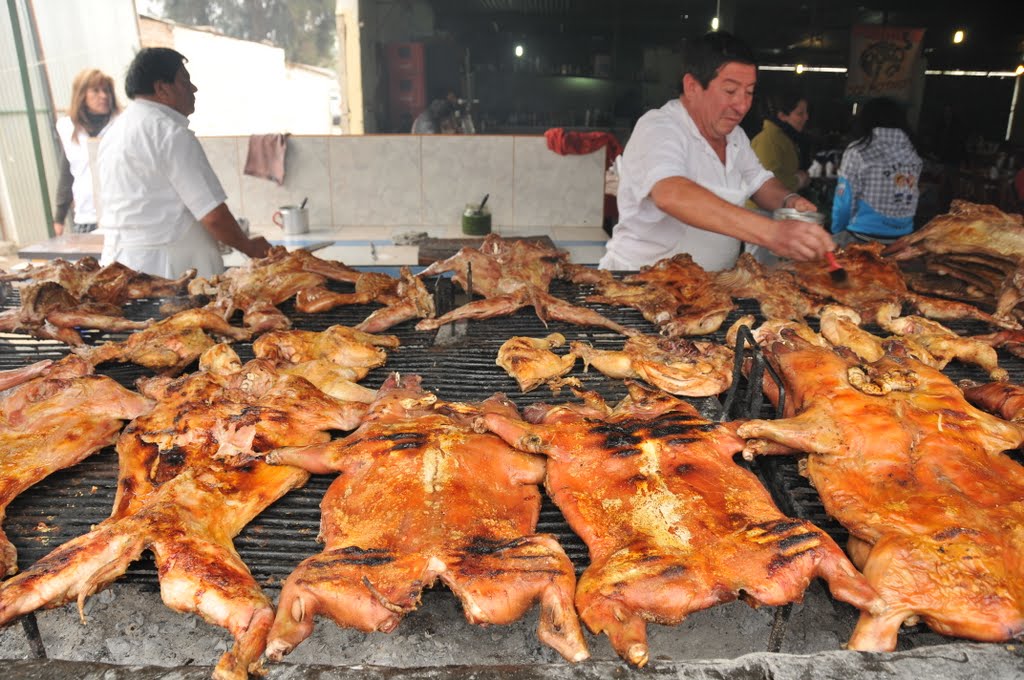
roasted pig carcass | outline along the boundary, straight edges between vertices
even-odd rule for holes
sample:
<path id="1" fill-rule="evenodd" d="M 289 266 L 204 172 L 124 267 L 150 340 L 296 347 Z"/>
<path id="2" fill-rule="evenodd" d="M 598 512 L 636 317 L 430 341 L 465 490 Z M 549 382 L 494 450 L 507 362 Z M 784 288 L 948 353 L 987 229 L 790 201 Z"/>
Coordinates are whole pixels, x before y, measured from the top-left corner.
<path id="1" fill-rule="evenodd" d="M 1019 214 L 1006 214 L 993 205 L 977 204 L 962 200 L 953 200 L 948 213 L 937 216 L 920 229 L 885 247 L 884 254 L 898 260 L 906 260 L 926 254 L 965 254 L 982 256 L 996 260 L 1006 260 L 1018 263 L 1024 262 L 1024 218 Z"/>
<path id="2" fill-rule="evenodd" d="M 971 339 L 985 344 L 997 349 L 1004 349 L 1008 352 L 1018 357 L 1024 358 L 1024 331 L 1018 330 L 1004 330 L 990 334 L 971 336 Z"/>
<path id="3" fill-rule="evenodd" d="M 325 551 L 300 563 L 283 587 L 267 648 L 267 656 L 278 660 L 311 634 L 317 615 L 327 616 L 339 625 L 369 632 L 394 630 L 404 616 L 417 607 L 422 590 L 441 579 L 461 601 L 470 623 L 503 624 L 519 619 L 533 603 L 540 601 L 539 638 L 572 662 L 585 659 L 588 655 L 572 602 L 575 579 L 573 567 L 560 545 L 549 535 L 535 534 L 541 500 L 538 486 L 544 475 L 544 459 L 514 450 L 492 434 L 474 431 L 473 422 L 485 410 L 507 410 L 504 400 L 492 399 L 479 407 L 441 402 L 420 387 L 420 377 L 394 374 L 385 381 L 358 430 L 341 440 L 304 447 L 283 449 L 267 454 L 267 462 L 299 466 L 315 473 L 340 472 L 322 501 L 321 539 L 325 542 Z"/>
<path id="4" fill-rule="evenodd" d="M 806 341 L 792 324 L 756 332 L 765 353 L 782 378 L 787 393 L 783 420 L 751 420 L 737 428 L 738 435 L 749 439 L 745 454 L 799 450 L 809 454 L 804 468 L 828 512 L 850 530 L 850 554 L 888 606 L 884 612 L 863 612 L 849 643 L 851 649 L 881 651 L 895 649 L 900 625 L 920 619 L 941 634 L 993 641 L 1009 640 L 1024 633 L 1024 571 L 1020 556 L 1024 551 L 1024 470 L 1002 452 L 1019 446 L 1024 439 L 1022 428 L 972 408 L 958 388 L 940 372 L 908 356 L 900 341 L 886 341 L 884 357 L 868 363 L 847 349 L 831 349 Z"/>
<path id="5" fill-rule="evenodd" d="M 761 335 L 776 333 L 787 327 L 794 332 L 799 332 L 804 340 L 823 347 L 846 347 L 863 360 L 869 362 L 878 361 L 885 356 L 887 339 L 874 335 L 861 327 L 862 319 L 853 309 L 837 305 L 826 305 L 820 311 L 820 326 L 821 336 L 816 335 L 808 326 L 779 324 L 770 328 L 766 325 L 757 331 Z M 900 336 L 898 340 L 907 354 L 917 360 L 931 367 L 941 369 L 948 363 L 948 359 L 944 360 L 935 357 L 924 347 L 908 336 Z M 771 389 L 774 385 L 766 382 L 765 388 Z M 827 343 L 821 342 L 822 337 L 826 339 Z"/>
<path id="6" fill-rule="evenodd" d="M 876 320 L 882 328 L 899 336 L 908 338 L 924 348 L 939 361 L 938 365 L 926 362 L 937 368 L 942 369 L 953 359 L 977 365 L 984 369 L 993 380 L 1004 381 L 1008 379 L 1007 371 L 999 367 L 997 353 L 991 346 L 975 339 L 962 336 L 934 321 L 918 316 L 900 316 L 901 312 L 900 306 L 892 303 L 885 303 L 879 308 Z"/>
<path id="7" fill-rule="evenodd" d="M 408 267 L 402 267 L 400 280 L 378 272 L 364 272 L 356 279 L 354 293 L 338 293 L 321 286 L 300 290 L 296 297 L 295 308 L 304 313 L 318 313 L 344 305 L 377 302 L 386 306 L 375 311 L 355 328 L 367 332 L 378 333 L 407 320 L 415 318 L 432 318 L 435 314 L 434 300 L 420 279 L 412 274 Z"/>
<path id="8" fill-rule="evenodd" d="M 930 297 L 911 292 L 895 261 L 882 258 L 881 252 L 885 245 L 878 243 L 850 245 L 836 252 L 836 258 L 848 275 L 844 282 L 833 281 L 827 268 L 821 262 L 789 262 L 783 268 L 793 273 L 798 284 L 812 295 L 825 300 L 833 300 L 856 311 L 865 319 L 874 319 L 883 303 L 908 304 L 928 318 L 940 320 L 975 319 L 1001 327 L 1018 327 L 1015 322 L 997 318 L 967 303 Z"/>
<path id="9" fill-rule="evenodd" d="M 988 412 L 993 413 L 1006 420 L 1018 423 L 1024 423 L 1024 386 L 1005 382 L 996 382 L 981 384 L 975 384 L 968 381 L 961 381 L 960 386 L 967 400 L 974 405 Z"/>
<path id="10" fill-rule="evenodd" d="M 23 383 L 42 374 L 53 364 L 53 360 L 45 359 L 20 368 L 0 371 L 0 391 L 5 390 Z"/>
<path id="11" fill-rule="evenodd" d="M 758 300 L 763 318 L 803 321 L 808 317 L 817 315 L 823 301 L 803 291 L 796 281 L 793 273 L 779 269 L 767 269 L 748 253 L 742 253 L 732 269 L 718 272 L 713 275 L 716 285 L 733 298 L 748 298 Z"/>
<path id="12" fill-rule="evenodd" d="M 255 334 L 289 328 L 292 322 L 276 307 L 304 289 L 322 285 L 328 280 L 355 282 L 360 273 L 341 263 L 322 260 L 303 248 L 289 253 L 281 246 L 272 247 L 268 257 L 250 260 L 245 266 L 233 268 L 209 280 L 200 278 L 189 283 L 189 293 L 216 297 L 210 306 L 228 321 L 237 309 L 243 311 L 243 325 Z"/>
<path id="13" fill-rule="evenodd" d="M 638 378 L 671 394 L 696 397 L 714 396 L 726 391 L 732 383 L 734 356 L 733 350 L 714 342 L 694 341 L 680 337 L 635 336 L 626 340 L 622 350 L 604 350 L 595 348 L 584 342 L 570 343 L 571 352 L 602 373 L 612 378 L 625 379 Z"/>
<path id="14" fill-rule="evenodd" d="M 116 262 L 100 267 L 95 258 L 87 256 L 72 262 L 58 258 L 44 265 L 36 266 L 5 274 L 0 271 L 0 281 L 12 281 L 31 280 L 37 283 L 48 281 L 57 282 L 76 298 L 121 305 L 130 300 L 145 298 L 165 298 L 179 295 L 185 292 L 190 281 L 195 277 L 196 271 L 192 268 L 176 279 L 169 279 L 138 272 L 122 264 Z"/>
<path id="15" fill-rule="evenodd" d="M 150 410 L 152 402 L 139 394 L 124 388 L 110 378 L 92 374 L 92 366 L 73 355 L 44 367 L 42 374 L 0 394 L 0 523 L 4 517 L 7 506 L 23 491 L 56 471 L 76 464 L 115 441 L 125 422 Z M 14 547 L 0 529 L 0 575 L 7 576 L 17 573 L 17 555 Z"/>
<path id="16" fill-rule="evenodd" d="M 689 403 L 631 382 L 628 397 L 611 409 L 594 393 L 584 393 L 585 404 L 535 405 L 525 409 L 526 422 L 513 414 L 487 413 L 484 423 L 514 447 L 548 456 L 546 488 L 572 528 L 589 547 L 591 563 L 580 578 L 575 600 L 581 620 L 594 632 L 607 634 L 615 651 L 632 665 L 643 666 L 649 658 L 645 623 L 678 624 L 690 613 L 740 598 L 753 606 L 785 604 L 800 599 L 813 576 L 825 577 L 835 597 L 867 610 L 880 611 L 883 604 L 830 537 L 810 523 L 783 516 L 755 475 L 732 460 L 745 444 L 730 428 L 703 419 Z"/>
<path id="17" fill-rule="evenodd" d="M 394 349 L 400 345 L 397 336 L 372 334 L 335 324 L 322 332 L 304 331 L 277 331 L 263 335 L 252 344 L 256 357 L 267 359 L 279 366 L 288 364 L 295 365 L 315 360 L 326 360 L 352 369 L 360 373 L 356 380 L 361 379 L 370 370 L 384 364 L 387 356 L 384 348 Z"/>
<path id="18" fill-rule="evenodd" d="M 695 263 L 690 255 L 683 253 L 659 261 L 619 280 L 609 272 L 574 267 L 570 270 L 572 280 L 579 284 L 593 284 L 598 293 L 587 297 L 588 301 L 635 308 L 664 334 L 673 336 L 710 334 L 717 331 L 734 305 L 728 292 L 717 284 L 714 276 Z"/>
<path id="19" fill-rule="evenodd" d="M 922 257 L 928 270 L 946 275 L 965 282 L 975 290 L 983 291 L 995 309 L 995 317 L 1009 322 L 1017 320 L 1020 314 L 1016 309 L 1024 297 L 1024 218 L 1018 214 L 1006 214 L 993 205 L 982 205 L 954 199 L 948 213 L 936 217 L 919 230 L 886 247 L 884 254 L 900 262 Z"/>
<path id="20" fill-rule="evenodd" d="M 514 337 L 502 344 L 497 355 L 496 364 L 502 368 L 517 381 L 522 392 L 528 392 L 545 383 L 561 384 L 560 378 L 571 371 L 576 361 L 576 355 L 572 353 L 559 356 L 550 350 L 561 347 L 566 343 L 565 337 L 558 333 L 553 333 L 544 338 Z"/>
<path id="21" fill-rule="evenodd" d="M 0 624 L 41 607 L 54 606 L 77 599 L 81 610 L 86 598 L 115 580 L 145 549 L 154 552 L 164 602 L 174 610 L 197 613 L 210 622 L 228 629 L 237 642 L 219 661 L 213 677 L 239 679 L 259 670 L 259 661 L 273 617 L 272 606 L 233 547 L 232 540 L 253 517 L 290 490 L 306 483 L 308 472 L 288 465 L 272 466 L 254 458 L 263 452 L 281 447 L 329 442 L 331 430 L 354 430 L 367 406 L 341 402 L 324 394 L 305 379 L 277 373 L 266 359 L 241 363 L 219 347 L 216 361 L 202 362 L 208 369 L 173 380 L 157 377 L 143 388 L 158 401 L 151 412 L 132 421 L 118 439 L 119 479 L 113 513 L 89 533 L 72 540 L 0 586 Z M 234 461 L 241 457 L 252 458 L 243 467 L 223 462 L 222 458 Z"/>
<path id="22" fill-rule="evenodd" d="M 20 291 L 21 302 L 20 307 L 0 312 L 0 331 L 24 331 L 37 338 L 58 340 L 72 346 L 85 344 L 78 329 L 84 328 L 108 331 L 126 331 L 142 329 L 148 326 L 152 320 L 140 321 L 131 321 L 125 318 L 120 307 L 109 303 L 79 300 L 56 282 L 44 282 L 25 286 Z"/>
<path id="23" fill-rule="evenodd" d="M 169 375 L 176 375 L 197 360 L 202 353 L 216 344 L 208 333 L 230 340 L 248 340 L 251 334 L 248 329 L 233 327 L 218 314 L 208 309 L 190 309 L 175 314 L 129 336 L 125 341 L 109 342 L 96 346 L 74 348 L 76 353 L 94 366 L 108 361 L 129 362 Z"/>
<path id="24" fill-rule="evenodd" d="M 548 293 L 551 282 L 556 278 L 565 278 L 568 255 L 565 251 L 550 249 L 530 240 L 506 241 L 496 234 L 492 234 L 484 239 L 479 248 L 464 248 L 448 259 L 435 262 L 422 271 L 419 276 L 426 277 L 453 271 L 453 280 L 468 293 L 481 295 L 483 299 L 474 300 L 439 317 L 421 320 L 415 327 L 419 330 L 432 330 L 452 322 L 465 319 L 485 319 L 509 315 L 524 307 L 532 306 L 542 321 L 555 320 L 585 326 L 603 327 L 625 335 L 632 335 L 636 332 L 626 328 L 593 310 L 573 305 Z"/>

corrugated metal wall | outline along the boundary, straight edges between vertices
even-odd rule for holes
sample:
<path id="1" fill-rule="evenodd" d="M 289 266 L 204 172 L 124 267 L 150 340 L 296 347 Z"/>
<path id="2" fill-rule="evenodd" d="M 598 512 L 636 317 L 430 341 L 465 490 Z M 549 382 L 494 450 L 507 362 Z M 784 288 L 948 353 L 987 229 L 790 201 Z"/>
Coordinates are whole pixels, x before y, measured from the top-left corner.
<path id="1" fill-rule="evenodd" d="M 47 218 L 47 205 L 51 206 L 56 183 L 56 139 L 52 128 L 55 120 L 54 107 L 59 114 L 67 109 L 73 77 L 82 69 L 95 67 L 109 73 L 117 84 L 119 102 L 124 105 L 123 74 L 139 45 L 136 11 L 134 0 L 7 0 L 0 12 L 0 94 L 0 238 L 24 245 L 47 238 L 51 234 Z M 11 10 L 13 5 L 24 46 L 28 76 L 38 126 L 41 157 L 46 179 L 45 188 L 39 178 L 37 156 L 32 137 L 16 47 Z"/>

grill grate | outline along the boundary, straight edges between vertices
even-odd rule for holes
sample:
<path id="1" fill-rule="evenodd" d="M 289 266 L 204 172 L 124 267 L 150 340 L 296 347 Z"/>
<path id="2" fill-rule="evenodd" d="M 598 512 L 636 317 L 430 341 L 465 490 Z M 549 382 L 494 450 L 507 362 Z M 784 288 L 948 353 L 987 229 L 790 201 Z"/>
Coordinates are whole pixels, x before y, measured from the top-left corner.
<path id="1" fill-rule="evenodd" d="M 386 366 L 371 372 L 363 384 L 377 389 L 392 371 L 423 376 L 423 386 L 445 401 L 477 401 L 503 391 L 521 408 L 533 403 L 568 401 L 574 398 L 568 389 L 554 396 L 545 387 L 523 395 L 514 381 L 494 362 L 500 345 L 513 335 L 542 336 L 553 332 L 606 349 L 620 349 L 625 338 L 603 328 L 586 328 L 555 321 L 544 324 L 529 307 L 506 317 L 456 324 L 456 332 L 435 345 L 449 331 L 416 332 L 414 319 L 387 331 L 400 338 L 400 348 L 390 351 Z M 62 543 L 84 533 L 109 515 L 116 489 L 117 465 L 115 449 L 109 448 L 78 465 L 50 476 L 15 500 L 9 507 L 4 527 L 19 553 L 19 564 L 23 569 Z M 315 475 L 305 487 L 291 492 L 260 514 L 234 541 L 239 553 L 260 584 L 278 587 L 300 561 L 321 551 L 316 539 L 320 518 L 319 503 L 334 478 Z M 846 530 L 826 514 L 816 492 L 798 472 L 795 457 L 767 457 L 746 465 L 762 478 L 781 509 L 789 515 L 814 522 L 843 545 L 848 537 Z M 62 343 L 0 333 L 0 370 L 20 367 L 43 358 L 58 359 L 69 351 Z M 297 328 L 319 331 L 336 324 L 356 326 L 378 305 L 343 306 L 322 314 L 302 314 L 289 301 L 279 306 Z M 574 304 L 587 305 L 624 326 L 650 333 L 658 331 L 633 309 L 585 303 L 593 288 L 555 281 L 551 293 Z M 555 535 L 580 573 L 589 562 L 586 546 L 570 529 L 554 504 L 544 494 L 538 531 Z M 624 383 L 584 369 L 579 361 L 570 374 L 613 404 L 627 394 Z M 152 375 L 151 371 L 131 364 L 105 364 L 98 371 L 132 389 L 135 379 Z M 742 315 L 752 314 L 761 319 L 756 301 L 741 299 L 720 329 L 706 338 L 724 343 L 727 328 Z M 156 571 L 151 557 L 132 563 L 124 579 L 156 587 Z M 125 315 L 132 319 L 159 318 L 160 300 L 140 300 L 125 305 Z M 985 374 L 975 367 L 951 364 L 945 373 L 954 379 L 986 380 Z M 1024 382 L 1024 363 L 1000 350 L 1001 362 L 1015 382 Z M 689 399 L 705 417 L 716 420 L 723 410 L 718 399 Z M 963 334 L 979 334 L 990 330 L 978 322 L 954 322 L 946 325 Z M 901 648 L 928 643 L 923 628 L 900 637 Z M 84 332 L 88 344 L 124 339 L 128 334 Z M 18 306 L 18 294 L 0 285 L 0 310 Z M 243 361 L 253 357 L 251 342 L 235 345 Z M 428 288 L 447 288 L 450 282 L 444 279 L 427 280 Z M 329 282 L 329 287 L 340 292 L 352 292 L 351 284 Z M 855 617 L 856 609 L 837 605 L 837 615 Z M 462 293 L 446 295 L 443 289 L 437 299 L 450 303 Z M 765 403 L 759 417 L 774 417 L 774 410 Z M 778 639 L 783 635 L 786 617 L 782 616 Z M 871 332 L 884 335 L 881 329 L 868 327 Z M 746 384 L 736 383 L 742 394 Z"/>

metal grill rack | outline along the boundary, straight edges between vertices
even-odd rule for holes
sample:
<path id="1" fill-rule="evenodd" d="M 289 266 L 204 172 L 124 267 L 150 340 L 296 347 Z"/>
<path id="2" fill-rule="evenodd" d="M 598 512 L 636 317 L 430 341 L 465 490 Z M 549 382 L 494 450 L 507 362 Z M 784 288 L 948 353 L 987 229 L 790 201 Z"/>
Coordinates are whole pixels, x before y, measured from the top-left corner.
<path id="1" fill-rule="evenodd" d="M 388 331 L 400 338 L 401 347 L 390 351 L 386 366 L 371 372 L 363 384 L 377 389 L 391 371 L 423 376 L 423 386 L 447 401 L 477 401 L 503 391 L 521 408 L 533 403 L 569 401 L 575 397 L 567 389 L 555 396 L 543 388 L 521 395 L 515 382 L 495 362 L 498 349 L 506 339 L 517 335 L 538 337 L 559 331 L 569 340 L 585 341 L 600 349 L 621 349 L 624 337 L 607 329 L 581 327 L 553 321 L 545 325 L 529 307 L 507 317 L 460 323 L 435 332 L 417 332 L 410 320 Z M 77 465 L 55 474 L 25 492 L 9 506 L 4 528 L 19 552 L 19 564 L 23 569 L 67 540 L 84 533 L 109 515 L 116 487 L 117 459 L 112 447 Z M 316 540 L 320 518 L 319 503 L 331 482 L 331 476 L 314 476 L 305 487 L 291 492 L 259 515 L 235 540 L 235 546 L 259 583 L 270 588 L 279 586 L 301 560 L 320 551 Z M 761 477 L 784 513 L 814 522 L 843 544 L 848 536 L 844 528 L 826 514 L 815 491 L 798 472 L 795 458 L 772 456 L 747 465 Z M 774 408 L 760 401 L 760 390 L 749 390 L 745 380 L 736 380 L 733 390 L 720 401 L 714 398 L 689 400 L 707 418 L 774 417 Z M 59 359 L 69 351 L 63 344 L 11 334 L 0 334 L 0 370 L 20 367 L 44 358 Z M 288 301 L 280 307 L 297 328 L 320 331 L 336 324 L 355 326 L 377 306 L 373 305 L 343 306 L 322 314 L 302 314 Z M 586 304 L 620 324 L 649 333 L 657 332 L 636 310 L 586 303 L 592 288 L 555 281 L 551 294 L 576 304 Z M 589 563 L 586 547 L 568 526 L 558 510 L 545 495 L 537 531 L 556 535 L 579 572 Z M 627 395 L 623 381 L 610 379 L 578 362 L 571 375 L 612 403 Z M 130 389 L 137 378 L 153 375 L 149 370 L 129 364 L 104 364 L 97 369 Z M 151 559 L 144 558 L 130 566 L 124 580 L 156 588 L 156 571 Z M 724 343 L 726 330 L 743 314 L 761 315 L 755 300 L 740 300 L 719 331 L 705 338 Z M 447 278 L 427 281 L 432 290 L 436 288 L 440 311 L 465 299 L 462 291 L 453 291 Z M 124 306 L 128 319 L 159 317 L 160 301 L 142 300 Z M 927 645 L 940 638 L 922 628 L 900 635 L 900 648 Z M 789 608 L 778 608 L 769 648 L 777 651 L 786 632 Z M 1001 361 L 1016 382 L 1024 382 L 1024 362 L 1001 352 Z M 953 364 L 946 372 L 952 378 L 987 379 L 980 369 Z M 128 335 L 87 331 L 84 338 L 91 344 L 124 339 Z M 0 287 L 0 311 L 19 305 L 16 290 Z M 987 332 L 985 325 L 967 322 L 948 324 L 960 333 L 971 334 Z M 844 603 L 834 602 L 837 616 L 855 617 L 858 612 Z M 234 346 L 243 360 L 253 357 L 251 342 Z M 330 283 L 338 292 L 352 292 L 351 284 Z M 747 346 L 752 345 L 752 337 L 744 336 Z M 868 327 L 871 332 L 884 334 L 880 329 Z M 757 356 L 756 346 L 748 351 Z"/>

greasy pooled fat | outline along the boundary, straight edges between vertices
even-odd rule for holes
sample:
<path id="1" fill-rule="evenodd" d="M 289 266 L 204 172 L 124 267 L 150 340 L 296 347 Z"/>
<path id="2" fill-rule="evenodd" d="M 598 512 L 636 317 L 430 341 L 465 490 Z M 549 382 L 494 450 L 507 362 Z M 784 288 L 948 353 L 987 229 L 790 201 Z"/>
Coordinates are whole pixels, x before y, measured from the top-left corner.
<path id="1" fill-rule="evenodd" d="M 581 393 L 587 403 L 527 407 L 523 421 L 513 413 L 488 413 L 485 425 L 512 445 L 548 456 L 547 491 L 570 525 L 589 547 L 591 563 L 580 579 L 575 599 L 580 618 L 593 631 L 607 634 L 616 652 L 631 664 L 642 667 L 649 658 L 645 623 L 678 624 L 690 613 L 741 597 L 752 605 L 778 605 L 800 600 L 812 577 L 826 578 L 834 596 L 861 608 L 880 608 L 881 602 L 831 538 L 811 523 L 786 517 L 777 508 L 755 475 L 732 460 L 745 444 L 731 429 L 704 419 L 686 401 L 630 383 L 630 395 L 612 410 L 594 393 Z"/>
<path id="2" fill-rule="evenodd" d="M 421 388 L 419 376 L 394 374 L 385 381 L 358 430 L 344 438 L 307 447 L 282 449 L 268 454 L 267 462 L 299 466 L 315 473 L 339 473 L 322 501 L 321 537 L 325 551 L 301 563 L 284 584 L 267 648 L 268 657 L 278 660 L 311 634 L 317 615 L 329 617 L 339 625 L 366 631 L 392 632 L 406 614 L 418 606 L 422 590 L 441 579 L 461 601 L 468 621 L 480 624 L 504 624 L 517 620 L 536 602 L 540 602 L 538 637 L 568 660 L 577 662 L 589 656 L 572 603 L 575 577 L 572 564 L 553 536 L 535 533 L 541 500 L 538 486 L 544 475 L 544 459 L 509 447 L 495 435 L 474 431 L 473 424 L 486 411 L 509 412 L 515 408 L 497 396 L 478 406 L 443 402 Z"/>
<path id="3" fill-rule="evenodd" d="M 56 606 L 77 598 L 81 611 L 85 599 L 114 580 L 146 549 L 154 553 L 164 602 L 174 610 L 197 613 L 207 621 L 226 628 L 237 642 L 219 661 L 213 677 L 241 680 L 258 669 L 274 610 L 235 550 L 232 539 L 263 509 L 308 478 L 306 471 L 290 466 L 270 466 L 254 457 L 273 448 L 328 442 L 331 430 L 351 430 L 357 425 L 367 406 L 342 402 L 328 396 L 301 377 L 279 374 L 268 360 L 256 359 L 243 365 L 228 347 L 216 346 L 214 357 L 200 362 L 206 369 L 177 379 L 156 378 L 147 382 L 142 389 L 158 401 L 152 411 L 133 420 L 118 439 L 119 479 L 112 515 L 88 533 L 64 544 L 25 571 L 0 585 L 0 624 L 41 607 Z"/>
<path id="4" fill-rule="evenodd" d="M 150 400 L 121 386 L 109 377 L 92 375 L 92 366 L 75 356 L 69 356 L 59 362 L 41 366 L 36 364 L 21 373 L 25 381 L 0 394 L 0 522 L 4 517 L 7 506 L 24 490 L 55 472 L 76 464 L 115 441 L 125 422 L 146 412 L 153 406 Z M 0 529 L 0 577 L 17 573 L 17 555 L 14 547 Z"/>
<path id="5" fill-rule="evenodd" d="M 432 330 L 452 322 L 465 319 L 485 319 L 509 315 L 524 307 L 532 306 L 541 321 L 556 320 L 583 326 L 603 327 L 625 335 L 633 335 L 636 331 L 626 328 L 591 309 L 574 305 L 553 296 L 548 292 L 551 282 L 557 278 L 569 279 L 572 267 L 568 262 L 569 252 L 547 248 L 539 243 L 525 239 L 516 241 L 506 240 L 494 233 L 484 239 L 479 248 L 464 248 L 448 259 L 432 263 L 418 275 L 423 278 L 453 271 L 453 281 L 471 294 L 482 296 L 439 317 L 420 321 L 416 326 L 416 330 Z"/>
<path id="6" fill-rule="evenodd" d="M 835 349 L 805 340 L 806 328 L 791 324 L 755 331 L 768 358 L 780 374 L 786 389 L 786 411 L 782 420 L 752 420 L 740 426 L 737 433 L 749 439 L 747 453 L 753 455 L 770 447 L 807 452 L 806 471 L 828 512 L 850 530 L 850 554 L 886 603 L 885 612 L 863 612 L 848 646 L 852 649 L 878 651 L 894 650 L 900 625 L 921 619 L 938 633 L 984 641 L 1005 641 L 1022 635 L 1024 626 L 1024 469 L 1002 452 L 1019 446 L 1024 437 L 1020 427 L 982 412 L 968 404 L 960 390 L 940 372 L 912 358 L 899 341 L 883 342 L 884 356 L 869 362 L 844 347 Z"/>

